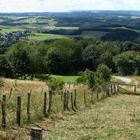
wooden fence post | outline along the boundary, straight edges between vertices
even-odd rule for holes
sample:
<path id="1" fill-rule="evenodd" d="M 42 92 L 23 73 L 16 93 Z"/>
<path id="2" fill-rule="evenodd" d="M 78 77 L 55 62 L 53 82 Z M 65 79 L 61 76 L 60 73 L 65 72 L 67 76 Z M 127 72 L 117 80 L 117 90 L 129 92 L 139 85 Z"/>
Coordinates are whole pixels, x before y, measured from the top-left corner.
<path id="1" fill-rule="evenodd" d="M 66 103 L 66 107 L 68 111 L 69 109 L 69 91 L 67 91 L 66 98 L 67 96 L 66 100 L 67 98 Z"/>
<path id="2" fill-rule="evenodd" d="M 99 98 L 99 92 L 98 94 L 99 89 L 98 88 L 96 89 L 97 101 Z"/>
<path id="3" fill-rule="evenodd" d="M 31 130 L 31 140 L 42 140 L 42 128 L 34 127 L 32 127 Z"/>
<path id="4" fill-rule="evenodd" d="M 116 94 L 116 84 L 114 84 L 114 94 Z"/>
<path id="5" fill-rule="evenodd" d="M 119 85 L 117 83 L 117 92 L 119 92 Z"/>
<path id="6" fill-rule="evenodd" d="M 49 99 L 48 103 L 49 101 L 48 108 L 48 113 L 50 114 L 51 113 L 52 103 L 52 90 L 49 90 Z"/>
<path id="7" fill-rule="evenodd" d="M 2 128 L 5 129 L 6 127 L 6 95 L 3 95 L 2 98 Z"/>
<path id="8" fill-rule="evenodd" d="M 27 96 L 28 96 L 27 99 L 27 111 L 28 123 L 30 123 L 31 119 L 31 118 L 30 114 L 31 116 L 30 109 L 30 102 L 31 96 L 31 92 L 29 92 Z"/>
<path id="9" fill-rule="evenodd" d="M 47 105 L 47 94 L 48 93 L 44 92 L 44 98 L 43 111 L 45 118 L 47 115 L 47 111 L 46 113 Z"/>
<path id="10" fill-rule="evenodd" d="M 109 85 L 107 85 L 106 88 L 106 95 L 109 96 L 110 96 L 109 89 Z"/>
<path id="11" fill-rule="evenodd" d="M 73 98 L 73 93 L 71 91 L 71 106 L 73 111 L 76 111 L 74 107 Z"/>
<path id="12" fill-rule="evenodd" d="M 111 91 L 111 95 L 113 93 L 113 89 L 112 84 L 110 85 Z"/>
<path id="13" fill-rule="evenodd" d="M 86 106 L 86 90 L 84 90 L 84 103 Z"/>
<path id="14" fill-rule="evenodd" d="M 74 106 L 77 110 L 77 92 L 75 88 L 74 93 Z"/>
<path id="15" fill-rule="evenodd" d="M 136 95 L 136 85 L 134 85 L 134 92 Z"/>
<path id="16" fill-rule="evenodd" d="M 65 90 L 64 94 L 63 105 L 63 110 L 66 111 L 67 105 L 67 92 Z"/>
<path id="17" fill-rule="evenodd" d="M 21 96 L 17 96 L 17 123 L 19 127 L 21 124 Z"/>

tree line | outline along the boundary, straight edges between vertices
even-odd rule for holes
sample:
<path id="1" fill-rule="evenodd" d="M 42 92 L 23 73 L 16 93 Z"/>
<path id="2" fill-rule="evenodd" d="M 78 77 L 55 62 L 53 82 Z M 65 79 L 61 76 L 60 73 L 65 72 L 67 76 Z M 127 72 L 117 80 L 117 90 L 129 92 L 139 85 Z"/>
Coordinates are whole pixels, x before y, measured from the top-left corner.
<path id="1" fill-rule="evenodd" d="M 102 63 L 112 70 L 113 73 L 118 73 L 124 75 L 140 74 L 140 45 L 130 42 L 115 42 L 103 41 L 87 40 L 79 39 L 81 40 L 67 39 L 62 39 L 60 40 L 56 40 L 52 42 L 39 42 L 21 41 L 9 48 L 5 53 L 0 55 L 0 76 L 11 77 L 21 76 L 27 74 L 61 74 L 66 75 L 77 74 L 81 71 L 83 71 L 87 68 L 92 71 L 96 71 L 98 66 Z"/>

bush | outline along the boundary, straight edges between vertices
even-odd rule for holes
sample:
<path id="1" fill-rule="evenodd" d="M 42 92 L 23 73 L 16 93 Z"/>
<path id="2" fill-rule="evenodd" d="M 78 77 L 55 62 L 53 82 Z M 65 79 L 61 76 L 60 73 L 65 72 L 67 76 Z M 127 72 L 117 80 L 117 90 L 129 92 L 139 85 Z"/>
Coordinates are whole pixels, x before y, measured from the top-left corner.
<path id="1" fill-rule="evenodd" d="M 90 69 L 86 69 L 82 74 L 81 72 L 81 76 L 77 79 L 77 83 L 81 83 L 87 85 L 89 89 L 93 89 L 95 86 L 95 73 L 94 72 L 89 70 Z"/>
<path id="2" fill-rule="evenodd" d="M 113 70 L 109 69 L 109 67 L 104 64 L 100 64 L 97 69 L 97 70 L 96 74 L 98 78 L 95 78 L 99 80 L 97 81 L 101 84 L 105 84 L 109 82 L 110 82 L 111 78 L 112 71 Z"/>
<path id="3" fill-rule="evenodd" d="M 0 80 L 0 88 L 4 86 L 4 81 L 1 77 Z"/>
<path id="4" fill-rule="evenodd" d="M 54 91 L 58 90 L 62 90 L 64 85 L 64 81 L 60 79 L 51 78 L 51 79 L 47 81 L 47 84 L 50 89 Z"/>
<path id="5" fill-rule="evenodd" d="M 111 78 L 111 69 L 107 68 L 109 67 L 104 64 L 100 64 L 98 67 L 96 72 L 93 72 L 87 69 L 85 70 L 77 80 L 78 83 L 82 83 L 86 85 L 91 89 L 94 89 L 100 86 L 103 86 L 109 82 L 110 82 Z"/>

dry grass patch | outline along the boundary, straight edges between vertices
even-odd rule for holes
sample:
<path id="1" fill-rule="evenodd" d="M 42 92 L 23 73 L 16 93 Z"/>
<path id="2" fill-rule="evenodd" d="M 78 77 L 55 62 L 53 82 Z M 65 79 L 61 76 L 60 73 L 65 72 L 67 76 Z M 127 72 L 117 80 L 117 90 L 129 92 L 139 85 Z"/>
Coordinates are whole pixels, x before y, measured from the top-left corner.
<path id="1" fill-rule="evenodd" d="M 54 123 L 54 125 L 50 125 L 46 123 L 41 124 L 43 128 L 47 127 L 50 131 L 46 134 L 46 139 L 52 140 L 56 139 L 67 140 L 90 140 L 94 139 L 99 140 L 130 140 L 138 140 L 140 136 L 140 109 L 139 111 L 140 105 L 140 96 L 126 95 L 119 95 L 107 99 L 101 102 L 99 102 L 92 106 L 92 109 L 88 109 L 81 112 L 72 116 L 68 115 L 63 118 L 63 120 L 59 120 Z"/>

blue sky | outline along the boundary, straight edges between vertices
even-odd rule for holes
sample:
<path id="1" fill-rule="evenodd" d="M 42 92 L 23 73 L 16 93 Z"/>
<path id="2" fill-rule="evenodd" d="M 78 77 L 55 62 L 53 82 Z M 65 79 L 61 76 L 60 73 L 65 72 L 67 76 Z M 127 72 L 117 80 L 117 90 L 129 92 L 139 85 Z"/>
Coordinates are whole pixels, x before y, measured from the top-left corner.
<path id="1" fill-rule="evenodd" d="M 140 10 L 140 0 L 0 0 L 0 12 L 60 12 L 76 10 Z"/>

